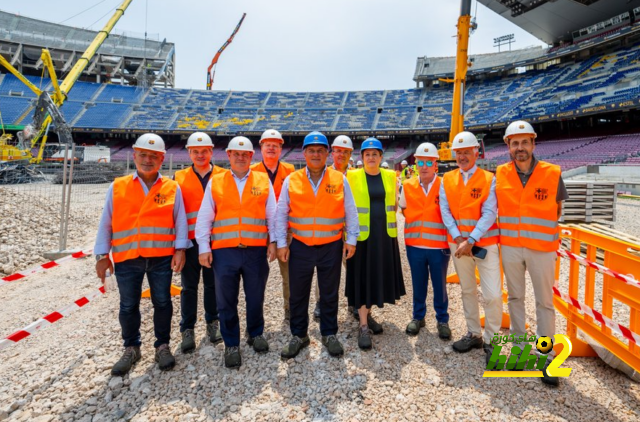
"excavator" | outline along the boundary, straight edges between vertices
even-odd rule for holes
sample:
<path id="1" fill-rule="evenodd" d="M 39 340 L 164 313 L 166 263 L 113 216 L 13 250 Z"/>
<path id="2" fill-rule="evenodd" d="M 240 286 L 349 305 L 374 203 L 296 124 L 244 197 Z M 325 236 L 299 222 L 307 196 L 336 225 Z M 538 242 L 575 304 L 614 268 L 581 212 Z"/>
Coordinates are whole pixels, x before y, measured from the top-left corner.
<path id="1" fill-rule="evenodd" d="M 24 127 L 18 134 L 17 142 L 13 140 L 12 135 L 4 134 L 0 138 L 0 161 L 28 161 L 36 164 L 41 162 L 51 124 L 53 124 L 61 144 L 71 145 L 73 142 L 71 130 L 59 109 L 65 102 L 69 92 L 118 21 L 122 16 L 133 0 L 124 0 L 116 9 L 114 14 L 95 38 L 61 83 L 58 81 L 50 52 L 46 48 L 42 50 L 41 59 L 50 77 L 53 89 L 52 93 L 41 90 L 33 84 L 8 62 L 4 57 L 0 54 L 0 64 L 33 91 L 38 97 L 32 122 Z M 31 150 L 38 147 L 38 153 L 36 157 L 32 156 Z"/>
<path id="2" fill-rule="evenodd" d="M 214 81 L 215 71 L 219 59 L 222 53 L 233 40 L 235 36 L 239 30 L 246 16 L 244 12 L 239 22 L 226 42 L 222 46 L 215 55 L 212 60 L 207 70 L 207 75 L 206 90 L 211 90 Z"/>

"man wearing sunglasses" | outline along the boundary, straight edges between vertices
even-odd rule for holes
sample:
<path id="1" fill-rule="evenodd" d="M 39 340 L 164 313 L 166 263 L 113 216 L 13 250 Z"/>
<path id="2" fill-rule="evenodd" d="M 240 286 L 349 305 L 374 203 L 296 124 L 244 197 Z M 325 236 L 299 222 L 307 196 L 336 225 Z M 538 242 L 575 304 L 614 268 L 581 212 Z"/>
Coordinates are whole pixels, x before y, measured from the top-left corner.
<path id="1" fill-rule="evenodd" d="M 432 143 L 423 143 L 416 149 L 415 158 L 419 177 L 404 181 L 399 204 L 405 218 L 404 232 L 407 255 L 411 270 L 413 289 L 413 317 L 406 329 L 408 335 L 418 335 L 420 328 L 425 327 L 426 303 L 429 279 L 430 277 L 433 288 L 433 304 L 436 315 L 438 336 L 445 341 L 451 337 L 451 331 L 448 324 L 448 297 L 446 287 L 446 275 L 451 254 L 447 240 L 447 231 L 442 219 L 440 208 L 440 194 L 441 178 L 437 176 L 437 160 L 439 156 L 437 148 Z"/>

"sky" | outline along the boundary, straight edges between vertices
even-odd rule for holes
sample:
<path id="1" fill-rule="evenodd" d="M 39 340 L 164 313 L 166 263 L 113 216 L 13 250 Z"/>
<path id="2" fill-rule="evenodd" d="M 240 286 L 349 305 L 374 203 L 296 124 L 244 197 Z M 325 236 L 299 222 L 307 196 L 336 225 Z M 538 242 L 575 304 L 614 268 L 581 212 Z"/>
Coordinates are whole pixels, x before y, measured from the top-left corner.
<path id="1" fill-rule="evenodd" d="M 276 91 L 325 91 L 403 89 L 415 87 L 413 77 L 417 56 L 435 57 L 454 56 L 456 51 L 455 37 L 460 8 L 459 0 L 236 0 L 223 2 L 219 0 L 134 0 L 115 28 L 119 32 L 147 33 L 176 44 L 176 88 L 204 89 L 206 84 L 206 70 L 216 52 L 229 36 L 245 11 L 247 16 L 240 31 L 218 61 L 213 90 Z M 66 0 L 30 0 L 26 1 L 0 0 L 0 9 L 30 17 L 68 25 L 99 30 L 122 0 L 87 0 L 82 2 Z M 516 41 L 513 48 L 523 48 L 544 43 L 473 0 L 472 9 L 479 27 L 470 39 L 469 54 L 495 53 L 493 38 L 514 32 Z"/>

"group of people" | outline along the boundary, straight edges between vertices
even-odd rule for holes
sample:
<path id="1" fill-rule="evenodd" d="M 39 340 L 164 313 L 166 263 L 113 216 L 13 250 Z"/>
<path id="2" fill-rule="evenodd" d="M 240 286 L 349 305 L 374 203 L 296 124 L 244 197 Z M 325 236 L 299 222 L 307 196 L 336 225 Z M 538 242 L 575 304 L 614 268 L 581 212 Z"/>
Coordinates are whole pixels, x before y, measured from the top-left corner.
<path id="1" fill-rule="evenodd" d="M 235 369 L 241 365 L 238 301 L 241 279 L 246 301 L 246 340 L 258 354 L 267 352 L 270 346 L 264 334 L 264 297 L 270 262 L 278 259 L 282 281 L 284 317 L 290 323 L 291 339 L 281 352 L 282 359 L 294 358 L 309 342 L 309 309 L 313 276 L 317 272 L 313 317 L 319 320 L 322 344 L 331 356 L 343 356 L 344 349 L 337 337 L 339 290 L 342 267 L 346 267 L 346 295 L 350 313 L 359 321 L 357 344 L 363 351 L 373 348 L 372 335 L 383 333 L 383 325 L 374 319 L 372 308 L 392 304 L 406 294 L 399 250 L 397 212 L 404 214 L 404 236 L 413 287 L 413 314 L 405 333 L 416 336 L 425 325 L 427 290 L 431 282 L 438 336 L 445 341 L 451 339 L 446 281 L 448 264 L 452 258 L 460 282 L 467 333 L 451 346 L 460 354 L 481 347 L 488 361 L 493 349 L 491 338 L 499 332 L 502 319 L 501 264 L 506 277 L 512 334 L 525 335 L 525 271 L 530 274 L 536 299 L 537 336 L 553 336 L 556 327 L 552 292 L 561 203 L 567 196 L 558 166 L 536 160 L 534 154 L 536 133 L 528 122 L 518 121 L 508 126 L 504 137 L 513 161 L 498 167 L 496 174 L 477 168 L 478 142 L 473 134 L 461 131 L 452 142 L 459 168 L 438 177 L 438 149 L 431 143 L 421 143 L 414 153 L 416 177 L 405 177 L 399 190 L 396 171 L 382 167 L 383 147 L 380 141 L 370 137 L 361 144 L 362 169 L 351 169 L 353 141 L 342 134 L 330 144 L 324 133 L 310 132 L 302 145 L 306 166 L 299 170 L 280 160 L 284 139 L 277 130 L 265 130 L 259 141 L 263 161 L 252 165 L 254 146 L 247 137 L 233 137 L 226 150 L 230 167 L 228 171 L 212 164 L 213 144 L 209 136 L 199 131 L 190 136 L 186 145 L 193 165 L 176 173 L 173 180 L 159 175 L 165 152 L 164 141 L 156 134 L 141 135 L 134 145 L 135 174 L 115 179 L 108 192 L 95 246 L 97 276 L 104 281 L 107 272 L 114 272 L 120 293 L 120 321 L 125 352 L 112 369 L 112 375 L 125 375 L 140 358 L 140 300 L 143 277 L 147 276 L 154 310 L 155 358 L 161 370 L 171 369 L 176 361 L 169 348 L 172 308 L 170 293 L 172 271 L 181 273 L 181 349 L 185 354 L 194 350 L 199 283 L 202 278 L 206 333 L 211 343 L 225 342 L 224 366 Z M 481 328 L 477 295 L 476 268 L 485 305 L 485 332 Z M 557 378 L 548 376 L 545 366 L 543 382 L 557 386 Z M 334 164 L 326 165 L 330 153 Z"/>

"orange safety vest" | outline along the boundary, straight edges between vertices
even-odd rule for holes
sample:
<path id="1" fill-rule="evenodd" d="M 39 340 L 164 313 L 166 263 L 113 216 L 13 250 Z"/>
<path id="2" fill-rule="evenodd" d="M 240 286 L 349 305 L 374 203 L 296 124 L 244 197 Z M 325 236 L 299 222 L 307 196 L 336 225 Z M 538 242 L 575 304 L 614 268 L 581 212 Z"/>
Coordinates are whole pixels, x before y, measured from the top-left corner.
<path id="1" fill-rule="evenodd" d="M 492 180 L 494 176 L 491 172 L 478 168 L 467 182 L 465 187 L 462 174 L 459 168 L 444 175 L 443 180 L 446 196 L 451 213 L 463 237 L 468 238 L 480 219 L 482 205 L 489 196 Z M 497 224 L 495 222 L 483 236 L 481 239 L 477 239 L 476 245 L 482 247 L 497 244 L 499 240 L 499 232 Z M 448 233 L 448 241 L 453 243 L 452 237 Z"/>
<path id="2" fill-rule="evenodd" d="M 498 166 L 496 174 L 496 190 L 499 213 L 500 244 L 508 246 L 522 247 L 545 252 L 552 252 L 558 250 L 559 244 L 558 205 L 556 199 L 558 186 L 561 170 L 559 166 L 545 162 L 539 161 L 524 188 L 513 162 Z"/>
<path id="3" fill-rule="evenodd" d="M 310 246 L 327 244 L 342 239 L 343 227 L 345 219 L 344 200 L 344 174 L 327 166 L 316 196 L 304 168 L 294 172 L 289 177 L 289 195 L 290 203 L 289 224 L 294 238 Z"/>
<path id="4" fill-rule="evenodd" d="M 295 167 L 291 164 L 280 161 L 274 181 L 273 186 L 274 191 L 277 201 L 279 198 L 282 187 L 284 181 L 288 175 L 295 171 Z M 251 166 L 251 171 L 262 172 L 268 175 L 266 167 L 262 161 Z"/>
<path id="5" fill-rule="evenodd" d="M 267 246 L 268 240 L 268 233 L 266 217 L 266 205 L 269 195 L 270 182 L 268 176 L 263 173 L 250 171 L 242 195 L 242 201 L 231 171 L 226 171 L 211 177 L 211 193 L 215 203 L 216 213 L 211 232 L 212 249 L 216 249 L 243 246 Z"/>
<path id="6" fill-rule="evenodd" d="M 403 185 L 403 190 L 406 202 L 406 207 L 403 212 L 405 217 L 405 222 L 404 233 L 406 246 L 419 246 L 431 248 L 448 248 L 447 235 L 446 227 L 443 223 L 439 205 L 439 193 L 441 182 L 441 178 L 436 176 L 428 195 L 425 195 L 419 179 L 409 179 Z"/>
<path id="7" fill-rule="evenodd" d="M 175 181 L 180 185 L 182 195 L 185 207 L 186 216 L 188 225 L 188 235 L 190 240 L 195 239 L 195 228 L 197 217 L 204 195 L 204 191 L 199 179 L 192 166 L 176 172 L 174 176 Z M 227 170 L 214 165 L 210 174 L 210 179 L 216 174 Z"/>
<path id="8" fill-rule="evenodd" d="M 174 206 L 178 185 L 175 181 L 163 177 L 153 185 L 146 196 L 140 181 L 133 180 L 133 175 L 115 178 L 113 185 L 112 239 L 111 243 L 113 259 L 115 263 L 137 258 L 141 256 L 147 258 L 169 256 L 173 255 L 175 251 L 175 235 Z"/>

